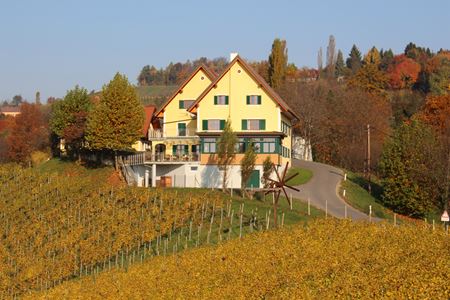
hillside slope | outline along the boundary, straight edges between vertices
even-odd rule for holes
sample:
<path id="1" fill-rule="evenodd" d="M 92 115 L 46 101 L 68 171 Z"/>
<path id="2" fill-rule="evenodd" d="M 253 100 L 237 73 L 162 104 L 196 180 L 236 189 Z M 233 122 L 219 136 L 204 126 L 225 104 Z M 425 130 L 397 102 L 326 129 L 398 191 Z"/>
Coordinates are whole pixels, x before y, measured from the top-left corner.
<path id="1" fill-rule="evenodd" d="M 313 298 L 317 299 L 352 298 L 372 299 L 377 298 L 417 298 L 446 299 L 450 298 L 449 273 L 450 250 L 448 246 L 449 238 L 444 232 L 420 226 L 408 226 L 394 227 L 388 224 L 378 224 L 333 220 L 321 220 L 310 223 L 307 227 L 297 226 L 276 231 L 258 233 L 245 237 L 242 241 L 234 240 L 215 247 L 204 247 L 181 254 L 155 258 L 130 268 L 128 272 L 115 270 L 101 274 L 96 278 L 88 277 L 81 280 L 68 282 L 40 295 L 32 294 L 31 298 L 41 297 L 48 299 L 92 299 L 115 298 L 126 299 L 185 298 L 192 299 L 203 298 L 272 298 L 298 299 Z"/>

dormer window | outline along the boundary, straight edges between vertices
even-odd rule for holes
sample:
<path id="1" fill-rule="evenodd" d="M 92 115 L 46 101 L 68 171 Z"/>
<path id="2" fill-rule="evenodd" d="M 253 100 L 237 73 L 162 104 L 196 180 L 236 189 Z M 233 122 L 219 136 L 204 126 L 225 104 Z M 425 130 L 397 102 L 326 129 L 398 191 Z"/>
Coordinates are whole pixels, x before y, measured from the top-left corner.
<path id="1" fill-rule="evenodd" d="M 194 100 L 179 100 L 179 109 L 188 109 L 194 102 Z"/>

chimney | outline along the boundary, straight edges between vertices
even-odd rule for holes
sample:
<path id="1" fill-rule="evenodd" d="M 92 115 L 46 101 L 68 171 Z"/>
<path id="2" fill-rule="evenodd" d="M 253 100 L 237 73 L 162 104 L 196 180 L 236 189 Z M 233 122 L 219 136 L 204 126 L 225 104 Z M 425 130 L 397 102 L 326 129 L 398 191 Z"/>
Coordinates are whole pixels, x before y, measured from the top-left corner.
<path id="1" fill-rule="evenodd" d="M 238 53 L 236 52 L 231 52 L 230 55 L 230 62 L 234 60 L 238 55 Z"/>

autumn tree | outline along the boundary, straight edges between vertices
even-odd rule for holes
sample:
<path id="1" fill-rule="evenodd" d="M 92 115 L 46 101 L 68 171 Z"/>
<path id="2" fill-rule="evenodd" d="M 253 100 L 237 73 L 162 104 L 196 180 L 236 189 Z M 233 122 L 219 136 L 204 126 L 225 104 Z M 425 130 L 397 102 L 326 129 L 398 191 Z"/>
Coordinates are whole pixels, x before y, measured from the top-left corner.
<path id="1" fill-rule="evenodd" d="M 267 60 L 261 60 L 263 61 L 259 61 L 251 62 L 249 63 L 252 68 L 267 82 L 269 82 L 269 64 Z"/>
<path id="2" fill-rule="evenodd" d="M 437 178 L 442 177 L 442 169 L 439 162 L 440 148 L 440 144 L 432 129 L 419 121 L 415 120 L 404 124 L 394 131 L 393 137 L 389 139 L 385 145 L 380 163 L 380 169 L 382 177 L 383 190 L 383 194 L 382 198 L 385 205 L 400 213 L 415 217 L 423 217 L 435 207 L 440 205 L 442 189 Z"/>
<path id="3" fill-rule="evenodd" d="M 85 133 L 88 114 L 91 109 L 92 104 L 90 98 L 86 89 L 75 86 L 75 88 L 67 92 L 63 100 L 52 103 L 52 109 L 50 121 L 50 128 L 54 134 L 64 141 L 68 148 L 69 152 L 79 155 L 85 141 Z"/>
<path id="4" fill-rule="evenodd" d="M 317 65 L 319 73 L 319 75 L 322 71 L 323 67 L 323 60 L 322 47 L 320 47 L 318 52 L 317 59 Z"/>
<path id="5" fill-rule="evenodd" d="M 103 86 L 100 98 L 89 115 L 87 122 L 86 138 L 89 148 L 97 150 L 112 150 L 116 155 L 118 151 L 126 150 L 130 150 L 132 145 L 140 139 L 142 126 L 144 121 L 144 111 L 134 88 L 128 81 L 127 77 L 118 73 L 114 77 L 108 84 Z"/>
<path id="6" fill-rule="evenodd" d="M 395 89 L 399 89 L 410 88 L 414 85 L 418 78 L 421 68 L 419 64 L 413 60 L 409 58 L 404 55 L 399 55 L 394 57 L 393 61 L 387 70 L 388 74 L 389 82 L 391 88 Z"/>
<path id="7" fill-rule="evenodd" d="M 381 61 L 379 53 L 377 49 L 373 46 L 364 57 L 363 65 L 357 72 L 349 81 L 348 84 L 350 87 L 354 87 L 359 88 L 363 90 L 372 94 L 382 95 L 385 93 L 385 89 L 387 85 L 388 80 L 384 73 L 379 69 L 380 61 Z"/>
<path id="8" fill-rule="evenodd" d="M 326 69 L 327 77 L 329 78 L 333 78 L 335 74 L 336 54 L 336 46 L 335 39 L 333 35 L 330 35 L 329 40 L 329 42 L 327 48 L 327 56 Z"/>
<path id="9" fill-rule="evenodd" d="M 245 191 L 245 189 L 253 171 L 255 168 L 256 157 L 257 155 L 254 149 L 254 145 L 250 142 L 247 147 L 245 151 L 244 156 L 241 161 L 240 163 L 241 169 L 241 185 L 242 195 L 244 195 Z"/>
<path id="10" fill-rule="evenodd" d="M 233 130 L 231 126 L 231 121 L 227 120 L 225 123 L 224 128 L 217 143 L 217 148 L 218 164 L 219 168 L 223 171 L 223 186 L 222 188 L 225 193 L 227 186 L 229 174 L 229 168 L 232 162 L 236 156 L 236 145 L 238 141 L 237 137 Z"/>
<path id="11" fill-rule="evenodd" d="M 378 67 L 379 66 L 381 62 L 381 58 L 380 54 L 378 50 L 375 46 L 373 46 L 364 57 L 363 63 L 367 65 L 368 64 L 372 64 Z"/>
<path id="12" fill-rule="evenodd" d="M 444 207 L 446 204 L 448 208 L 449 203 L 444 200 L 450 201 L 450 94 L 446 95 L 437 95 L 439 96 L 430 95 L 426 98 L 426 102 L 421 111 L 417 114 L 417 118 L 434 129 L 441 141 L 442 149 L 440 164 L 439 165 L 444 169 L 443 176 L 437 179 L 443 188 L 443 193 Z"/>
<path id="13" fill-rule="evenodd" d="M 362 60 L 361 53 L 357 47 L 356 45 L 353 45 L 349 54 L 349 57 L 347 58 L 346 63 L 347 67 L 351 70 L 353 74 L 357 73 L 357 72 L 360 68 L 362 64 Z"/>
<path id="14" fill-rule="evenodd" d="M 22 103 L 21 108 L 21 114 L 15 117 L 11 129 L 9 136 L 7 138 L 8 156 L 10 160 L 24 164 L 31 162 L 31 154 L 35 151 L 47 151 L 49 144 L 49 136 L 48 125 L 43 114 L 38 105 L 34 104 Z"/>
<path id="15" fill-rule="evenodd" d="M 268 72 L 269 84 L 275 89 L 280 88 L 283 83 L 285 79 L 288 60 L 288 57 L 286 45 L 286 40 L 281 40 L 277 38 L 273 41 L 271 53 L 269 56 L 269 67 Z"/>
<path id="16" fill-rule="evenodd" d="M 314 160 L 337 165 L 354 170 L 360 171 L 364 170 L 365 148 L 365 136 L 364 129 L 368 123 L 380 130 L 372 132 L 372 153 L 375 164 L 381 153 L 382 146 L 385 136 L 384 132 L 390 132 L 389 128 L 391 113 L 389 102 L 385 99 L 376 95 L 368 93 L 359 89 L 349 89 L 344 86 L 332 81 L 318 81 L 311 83 L 287 83 L 279 93 L 301 118 L 294 128 L 296 134 L 305 139 L 312 146 Z"/>

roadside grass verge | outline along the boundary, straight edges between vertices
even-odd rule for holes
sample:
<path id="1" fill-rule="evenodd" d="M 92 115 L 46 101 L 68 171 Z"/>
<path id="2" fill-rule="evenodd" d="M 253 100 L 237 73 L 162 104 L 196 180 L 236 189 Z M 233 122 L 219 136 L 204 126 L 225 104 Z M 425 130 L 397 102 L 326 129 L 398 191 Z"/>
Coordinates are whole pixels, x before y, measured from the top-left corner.
<path id="1" fill-rule="evenodd" d="M 383 219 L 392 220 L 394 219 L 394 213 L 381 204 L 381 200 L 382 188 L 379 182 L 376 178 L 372 178 L 371 187 L 372 192 L 370 195 L 367 190 L 368 182 L 364 177 L 352 172 L 346 171 L 347 175 L 347 180 L 342 182 L 340 188 L 340 194 L 342 197 L 344 189 L 347 192 L 344 198 L 350 205 L 366 214 L 369 214 L 370 206 L 372 207 L 372 216 Z"/>
<path id="2" fill-rule="evenodd" d="M 372 206 L 372 216 L 392 221 L 394 220 L 394 215 L 396 215 L 396 219 L 398 223 L 406 222 L 417 222 L 424 221 L 431 224 L 434 220 L 437 225 L 440 219 L 440 211 L 433 211 L 427 214 L 424 219 L 417 219 L 396 213 L 384 206 L 381 199 L 383 191 L 380 180 L 376 177 L 372 177 L 371 184 L 371 194 L 367 192 L 368 182 L 362 175 L 348 171 L 346 171 L 347 175 L 347 181 L 342 181 L 340 188 L 340 195 L 343 196 L 343 190 L 346 190 L 346 196 L 344 197 L 345 201 L 355 208 L 369 215 L 370 206 Z"/>
<path id="3" fill-rule="evenodd" d="M 308 169 L 304 169 L 296 167 L 293 167 L 289 169 L 287 173 L 286 178 L 298 172 L 299 174 L 295 177 L 288 181 L 287 184 L 290 185 L 294 186 L 301 185 L 306 183 L 311 179 L 313 175 L 312 171 Z"/>

